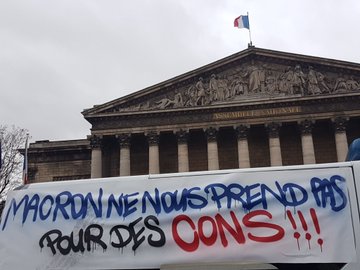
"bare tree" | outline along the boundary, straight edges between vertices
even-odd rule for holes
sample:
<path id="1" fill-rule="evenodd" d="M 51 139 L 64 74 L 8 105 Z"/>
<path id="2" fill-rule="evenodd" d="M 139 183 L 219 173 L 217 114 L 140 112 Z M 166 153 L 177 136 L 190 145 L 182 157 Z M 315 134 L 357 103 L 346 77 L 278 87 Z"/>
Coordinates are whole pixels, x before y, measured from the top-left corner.
<path id="1" fill-rule="evenodd" d="M 21 184 L 22 178 L 21 174 L 22 174 L 23 157 L 19 151 L 20 148 L 24 148 L 26 139 L 27 130 L 19 128 L 14 126 L 10 127 L 0 125 L 1 156 L 0 163 L 1 161 L 0 174 L 0 202 L 4 201 L 9 190 Z"/>

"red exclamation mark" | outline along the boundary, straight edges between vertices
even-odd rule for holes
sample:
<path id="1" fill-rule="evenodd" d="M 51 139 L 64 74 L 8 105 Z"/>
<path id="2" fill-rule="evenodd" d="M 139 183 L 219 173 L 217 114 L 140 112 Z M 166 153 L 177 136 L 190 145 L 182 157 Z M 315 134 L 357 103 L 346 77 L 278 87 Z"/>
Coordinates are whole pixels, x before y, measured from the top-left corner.
<path id="1" fill-rule="evenodd" d="M 299 218 L 301 222 L 303 228 L 306 233 L 305 235 L 305 239 L 308 241 L 308 245 L 309 249 L 311 249 L 310 242 L 311 238 L 311 234 L 307 232 L 308 228 L 306 221 L 301 211 L 298 211 Z"/>
<path id="2" fill-rule="evenodd" d="M 320 236 L 320 227 L 316 212 L 314 208 L 312 208 L 311 207 L 310 212 L 314 225 L 315 229 L 318 235 L 319 234 Z M 322 238 L 318 238 L 317 242 L 319 245 L 322 253 L 322 249 L 323 243 L 324 242 Z"/>
<path id="3" fill-rule="evenodd" d="M 288 217 L 290 222 L 291 222 L 293 229 L 296 230 L 297 228 L 296 223 L 294 219 L 290 210 L 287 210 L 286 213 Z M 298 247 L 298 250 L 300 250 L 299 240 L 300 236 L 300 233 L 296 231 L 295 230 L 293 237 L 296 239 Z"/>

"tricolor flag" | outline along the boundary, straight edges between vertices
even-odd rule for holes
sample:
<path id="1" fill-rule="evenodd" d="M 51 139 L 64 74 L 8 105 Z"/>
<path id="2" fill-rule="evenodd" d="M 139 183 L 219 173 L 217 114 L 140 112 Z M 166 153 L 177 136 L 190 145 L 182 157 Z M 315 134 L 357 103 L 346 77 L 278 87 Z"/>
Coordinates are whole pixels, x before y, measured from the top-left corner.
<path id="1" fill-rule="evenodd" d="M 23 169 L 22 180 L 24 185 L 28 184 L 28 136 L 27 134 L 25 145 L 25 151 L 24 156 Z"/>
<path id="2" fill-rule="evenodd" d="M 242 15 L 238 17 L 234 20 L 234 27 L 241 28 L 245 28 L 250 29 L 249 24 L 249 16 L 247 15 Z"/>

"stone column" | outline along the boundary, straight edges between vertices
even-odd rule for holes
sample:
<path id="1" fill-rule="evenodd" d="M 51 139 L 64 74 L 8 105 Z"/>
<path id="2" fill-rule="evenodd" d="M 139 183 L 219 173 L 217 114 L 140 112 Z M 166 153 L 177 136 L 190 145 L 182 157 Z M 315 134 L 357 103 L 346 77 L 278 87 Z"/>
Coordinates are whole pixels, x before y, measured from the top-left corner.
<path id="1" fill-rule="evenodd" d="M 312 129 L 313 125 L 312 121 L 308 120 L 303 120 L 305 121 L 300 122 L 301 136 L 302 145 L 303 159 L 303 163 L 306 164 L 314 164 L 316 163 L 312 133 Z"/>
<path id="2" fill-rule="evenodd" d="M 219 159 L 218 154 L 217 135 L 217 131 L 215 128 L 209 127 L 211 128 L 206 129 L 207 141 L 208 165 L 208 170 L 219 170 Z"/>
<path id="3" fill-rule="evenodd" d="M 282 166 L 282 159 L 279 132 L 281 124 L 273 122 L 271 123 L 266 125 L 267 130 L 268 134 L 269 140 L 270 158 L 271 166 Z"/>
<path id="4" fill-rule="evenodd" d="M 130 176 L 131 169 L 130 158 L 130 134 L 122 134 L 117 137 L 120 147 L 120 154 L 119 175 L 122 176 Z"/>
<path id="5" fill-rule="evenodd" d="M 250 168 L 250 160 L 248 144 L 247 135 L 248 137 L 248 130 L 249 130 L 248 126 L 243 125 L 239 125 L 241 126 L 236 127 L 237 140 L 238 150 L 238 156 L 239 168 Z"/>
<path id="6" fill-rule="evenodd" d="M 158 174 L 160 173 L 160 169 L 159 150 L 159 136 L 157 132 L 149 132 L 147 135 L 149 146 L 149 174 Z"/>
<path id="7" fill-rule="evenodd" d="M 91 155 L 91 178 L 101 178 L 102 176 L 102 150 L 101 148 L 102 138 L 98 136 L 94 135 L 90 137 L 90 145 L 92 150 Z"/>
<path id="8" fill-rule="evenodd" d="M 188 146 L 188 132 L 184 131 L 185 130 L 181 130 L 176 133 L 177 137 L 178 147 L 178 172 L 188 172 L 189 170 L 189 165 Z"/>
<path id="9" fill-rule="evenodd" d="M 335 132 L 335 138 L 337 157 L 337 162 L 341 162 L 345 161 L 347 155 L 348 149 L 348 145 L 346 131 L 347 119 L 346 119 L 342 117 L 338 117 L 333 120 Z"/>

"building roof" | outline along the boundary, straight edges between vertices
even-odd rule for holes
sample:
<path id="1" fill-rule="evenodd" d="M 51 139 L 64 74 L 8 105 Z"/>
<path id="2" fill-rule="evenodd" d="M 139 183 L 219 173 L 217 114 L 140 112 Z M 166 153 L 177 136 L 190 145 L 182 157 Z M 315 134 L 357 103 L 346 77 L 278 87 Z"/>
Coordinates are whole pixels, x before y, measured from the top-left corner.
<path id="1" fill-rule="evenodd" d="M 154 85 L 100 105 L 94 105 L 94 108 L 85 109 L 82 113 L 87 120 L 91 122 L 91 118 L 96 117 L 100 117 L 111 114 L 124 115 L 130 112 L 135 113 L 142 111 L 153 111 L 162 106 L 156 107 L 147 106 L 146 102 L 159 102 L 164 98 L 173 99 L 177 88 L 181 93 L 181 88 L 189 87 L 193 84 L 200 78 L 209 81 L 211 75 L 220 73 L 228 68 L 243 68 L 246 72 L 246 68 L 252 63 L 256 65 L 261 62 L 264 66 L 273 64 L 282 65 L 284 71 L 289 67 L 300 66 L 302 69 L 311 67 L 317 71 L 351 75 L 360 79 L 360 64 L 349 62 L 325 58 L 271 50 L 259 48 L 252 46 L 244 50 L 214 62 Z M 167 107 L 159 109 L 169 109 L 173 107 Z"/>

